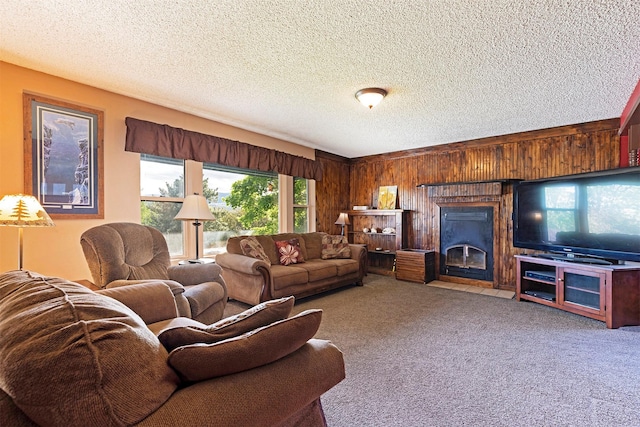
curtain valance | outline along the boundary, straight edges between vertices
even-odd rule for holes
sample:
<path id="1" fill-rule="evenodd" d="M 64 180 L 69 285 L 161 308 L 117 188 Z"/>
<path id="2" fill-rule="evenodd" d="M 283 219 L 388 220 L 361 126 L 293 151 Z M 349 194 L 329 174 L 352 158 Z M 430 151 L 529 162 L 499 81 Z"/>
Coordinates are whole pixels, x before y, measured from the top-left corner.
<path id="1" fill-rule="evenodd" d="M 320 181 L 322 177 L 322 166 L 321 162 L 271 149 L 255 146 L 245 143 L 155 123 L 128 117 L 124 120 L 127 126 L 125 150 L 129 151 L 179 159 L 192 160 L 254 170 L 275 172 L 286 175 L 305 178 Z"/>

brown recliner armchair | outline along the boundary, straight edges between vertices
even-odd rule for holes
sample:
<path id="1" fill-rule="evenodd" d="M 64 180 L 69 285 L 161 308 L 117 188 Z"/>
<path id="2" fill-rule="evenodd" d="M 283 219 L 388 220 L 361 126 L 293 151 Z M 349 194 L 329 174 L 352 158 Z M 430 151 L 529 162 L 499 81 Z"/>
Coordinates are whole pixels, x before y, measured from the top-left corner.
<path id="1" fill-rule="evenodd" d="M 118 222 L 93 227 L 82 234 L 80 242 L 95 284 L 100 288 L 110 288 L 138 283 L 150 280 L 161 280 L 169 286 L 174 294 L 180 316 L 189 317 L 205 324 L 210 324 L 221 319 L 228 299 L 226 285 L 220 274 L 222 269 L 215 264 L 193 264 L 172 266 L 167 244 L 162 233 L 153 227 L 127 222 Z"/>
<path id="2" fill-rule="evenodd" d="M 0 425 L 16 427 L 56 426 L 104 426 L 175 427 L 227 426 L 260 427 L 327 426 L 319 397 L 345 378 L 344 358 L 339 349 L 328 341 L 313 337 L 319 325 L 319 310 L 308 310 L 295 316 L 288 316 L 293 301 L 273 301 L 271 306 L 253 307 L 246 312 L 205 327 L 192 319 L 177 317 L 177 308 L 171 291 L 165 283 L 154 281 L 93 292 L 80 284 L 23 270 L 0 273 Z M 202 333 L 217 326 L 220 341 L 206 344 L 183 342 L 171 351 L 165 348 L 163 334 L 174 332 L 174 339 Z M 194 367 L 199 379 L 183 378 L 183 374 L 193 376 Z M 191 357 L 184 357 L 185 352 L 195 352 Z M 275 316 L 284 320 L 272 322 Z M 283 354 L 278 350 L 287 347 Z"/>

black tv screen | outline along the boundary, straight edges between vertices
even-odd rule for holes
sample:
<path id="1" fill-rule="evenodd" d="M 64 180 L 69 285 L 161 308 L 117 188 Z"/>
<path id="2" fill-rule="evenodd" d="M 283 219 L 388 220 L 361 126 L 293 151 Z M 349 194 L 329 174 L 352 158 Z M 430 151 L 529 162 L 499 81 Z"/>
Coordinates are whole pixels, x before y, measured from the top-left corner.
<path id="1" fill-rule="evenodd" d="M 514 188 L 514 246 L 562 254 L 572 257 L 588 256 L 617 261 L 640 261 L 640 168 L 625 168 L 608 171 L 566 176 L 537 180 L 518 182 Z"/>

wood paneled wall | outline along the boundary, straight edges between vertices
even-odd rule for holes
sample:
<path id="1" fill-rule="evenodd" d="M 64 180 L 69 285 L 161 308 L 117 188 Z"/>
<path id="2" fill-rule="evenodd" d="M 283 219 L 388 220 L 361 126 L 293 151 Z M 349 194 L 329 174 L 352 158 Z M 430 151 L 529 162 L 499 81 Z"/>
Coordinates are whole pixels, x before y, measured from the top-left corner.
<path id="1" fill-rule="evenodd" d="M 620 162 L 619 118 L 599 121 L 423 148 L 351 159 L 318 152 L 316 157 L 324 165 L 324 177 L 316 186 L 317 230 L 335 233 L 338 227 L 333 224 L 341 211 L 349 209 L 354 205 L 375 205 L 379 186 L 398 185 L 398 208 L 412 211 L 408 232 L 411 248 L 434 249 L 437 238 L 433 230 L 439 230 L 437 204 L 427 196 L 427 188 L 418 188 L 418 184 L 452 183 L 470 183 L 482 181 L 513 179 L 533 179 L 617 168 Z M 497 275 L 494 279 L 494 287 L 506 289 L 515 289 L 515 263 L 513 255 L 529 251 L 514 248 L 512 244 L 512 191 L 507 190 L 501 205 L 500 244 L 501 257 Z"/>
<path id="2" fill-rule="evenodd" d="M 316 159 L 322 163 L 323 167 L 323 179 L 316 182 L 316 230 L 326 232 L 332 234 L 340 234 L 341 227 L 334 224 L 340 213 L 351 209 L 350 195 L 349 191 L 350 185 L 350 164 L 349 159 L 320 151 L 316 151 Z"/>

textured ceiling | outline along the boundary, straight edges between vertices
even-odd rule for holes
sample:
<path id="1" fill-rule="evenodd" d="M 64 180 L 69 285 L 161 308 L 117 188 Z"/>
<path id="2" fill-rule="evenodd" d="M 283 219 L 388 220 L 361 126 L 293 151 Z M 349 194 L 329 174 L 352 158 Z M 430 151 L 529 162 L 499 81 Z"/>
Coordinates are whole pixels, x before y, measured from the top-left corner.
<path id="1" fill-rule="evenodd" d="M 640 1 L 618 0 L 540 0 L 536 1 L 470 0 L 373 0 L 367 1 L 325 0 L 307 1 L 285 0 L 223 1 L 131 0 L 1 0 L 0 5 L 0 59 L 9 62 L 232 125 L 348 157 L 369 155 L 596 120 L 619 117 L 640 75 Z M 354 99 L 356 90 L 373 86 L 385 88 L 389 93 L 380 105 L 369 111 Z"/>

